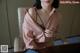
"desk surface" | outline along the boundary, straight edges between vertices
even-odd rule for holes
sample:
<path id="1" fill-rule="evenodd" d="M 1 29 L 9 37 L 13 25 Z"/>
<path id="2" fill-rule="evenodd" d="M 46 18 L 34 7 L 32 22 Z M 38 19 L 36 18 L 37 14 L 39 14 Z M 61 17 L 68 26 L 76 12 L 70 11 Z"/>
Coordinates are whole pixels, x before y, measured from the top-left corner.
<path id="1" fill-rule="evenodd" d="M 54 50 L 54 53 L 70 53 L 75 52 L 73 53 L 78 53 L 79 50 L 80 52 L 80 43 L 76 43 L 78 44 L 69 44 L 57 46 L 48 47 L 51 48 Z M 15 52 L 18 53 L 24 53 L 22 52 Z M 45 48 L 45 50 L 46 50 L 46 49 Z"/>
<path id="2" fill-rule="evenodd" d="M 78 44 L 69 44 L 58 46 L 56 46 L 53 48 L 55 53 L 72 53 L 73 52 L 78 53 L 78 52 L 80 49 L 80 43 L 76 43 Z"/>

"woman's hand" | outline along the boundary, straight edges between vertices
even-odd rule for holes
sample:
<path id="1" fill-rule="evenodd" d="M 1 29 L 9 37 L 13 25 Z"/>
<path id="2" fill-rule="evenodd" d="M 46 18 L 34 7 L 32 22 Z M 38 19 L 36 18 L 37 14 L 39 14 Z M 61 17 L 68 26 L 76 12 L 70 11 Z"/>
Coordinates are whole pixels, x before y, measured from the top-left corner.
<path id="1" fill-rule="evenodd" d="M 33 31 L 28 31 L 27 36 L 31 38 L 34 38 Z"/>

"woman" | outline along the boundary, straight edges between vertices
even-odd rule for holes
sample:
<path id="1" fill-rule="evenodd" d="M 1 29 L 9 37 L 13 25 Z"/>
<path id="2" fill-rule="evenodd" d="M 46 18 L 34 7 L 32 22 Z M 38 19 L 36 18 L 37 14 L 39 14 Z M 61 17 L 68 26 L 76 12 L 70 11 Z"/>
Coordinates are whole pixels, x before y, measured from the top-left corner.
<path id="1" fill-rule="evenodd" d="M 53 43 L 52 44 L 53 40 L 58 28 L 60 19 L 59 14 L 57 10 L 57 9 L 59 6 L 59 0 L 36 0 L 36 2 L 34 6 L 28 10 L 24 18 L 23 27 L 23 38 L 26 48 L 25 53 L 53 53 L 53 50 L 50 48 L 48 47 L 50 47 L 54 44 Z M 43 50 L 45 51 L 40 51 Z M 50 49 L 47 49 L 48 48 Z M 50 51 L 47 51 L 48 50 Z"/>

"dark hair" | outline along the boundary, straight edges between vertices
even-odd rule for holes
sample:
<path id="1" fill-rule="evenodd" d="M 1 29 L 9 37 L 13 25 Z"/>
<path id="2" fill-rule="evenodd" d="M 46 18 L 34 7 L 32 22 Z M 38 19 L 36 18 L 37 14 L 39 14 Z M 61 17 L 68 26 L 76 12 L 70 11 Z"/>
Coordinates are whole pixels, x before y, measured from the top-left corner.
<path id="1" fill-rule="evenodd" d="M 41 9 L 42 8 L 41 3 L 41 1 L 40 0 L 36 0 L 34 5 L 32 5 L 38 9 Z M 52 3 L 52 7 L 57 8 L 59 7 L 59 0 L 54 0 Z"/>

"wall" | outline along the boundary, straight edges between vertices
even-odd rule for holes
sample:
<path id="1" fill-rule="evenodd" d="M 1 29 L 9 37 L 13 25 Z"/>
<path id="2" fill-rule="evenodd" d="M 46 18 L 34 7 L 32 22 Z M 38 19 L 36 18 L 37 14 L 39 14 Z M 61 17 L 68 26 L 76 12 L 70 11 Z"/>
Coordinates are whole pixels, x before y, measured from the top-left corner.
<path id="1" fill-rule="evenodd" d="M 7 12 L 6 9 L 7 11 L 6 4 L 6 0 L 0 0 L 0 45 L 2 45 L 9 44 L 7 45 L 11 46 L 10 41 L 10 35 L 9 32 L 10 34 L 8 22 Z"/>
<path id="2" fill-rule="evenodd" d="M 79 11 L 80 7 L 80 4 L 62 4 L 64 5 L 60 5 L 59 12 L 61 13 L 62 17 L 62 22 L 59 30 L 61 31 L 59 32 L 66 34 L 65 36 L 72 36 L 78 34 L 80 34 L 80 27 L 79 29 L 80 25 L 80 22 L 79 24 L 80 18 L 80 14 L 79 16 L 80 12 L 80 9 Z"/>

